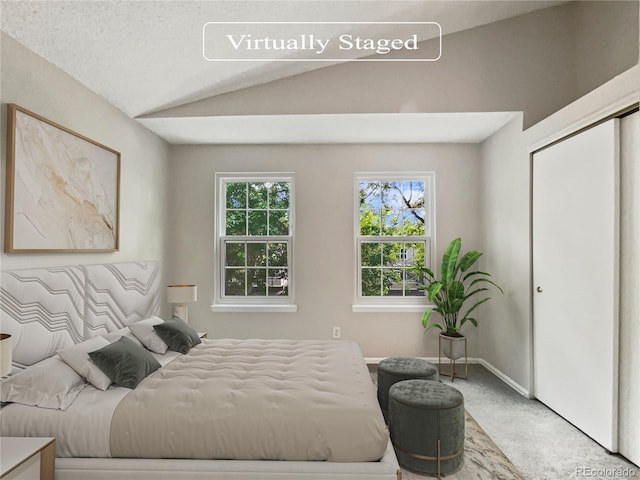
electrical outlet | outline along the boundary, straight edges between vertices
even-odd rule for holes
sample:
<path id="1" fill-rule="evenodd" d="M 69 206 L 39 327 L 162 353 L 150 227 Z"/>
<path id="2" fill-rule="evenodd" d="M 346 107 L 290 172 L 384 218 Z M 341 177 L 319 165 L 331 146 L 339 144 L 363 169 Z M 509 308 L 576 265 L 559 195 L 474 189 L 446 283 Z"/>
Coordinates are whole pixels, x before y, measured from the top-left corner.
<path id="1" fill-rule="evenodd" d="M 337 326 L 334 326 L 333 329 L 333 338 L 336 339 L 340 339 L 341 337 L 341 328 Z"/>

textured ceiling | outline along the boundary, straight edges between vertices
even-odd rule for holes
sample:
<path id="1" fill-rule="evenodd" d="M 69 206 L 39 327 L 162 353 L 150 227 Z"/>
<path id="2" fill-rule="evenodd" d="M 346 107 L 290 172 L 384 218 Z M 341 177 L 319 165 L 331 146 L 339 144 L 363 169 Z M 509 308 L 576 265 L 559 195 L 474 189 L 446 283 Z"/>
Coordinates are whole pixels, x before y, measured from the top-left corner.
<path id="1" fill-rule="evenodd" d="M 204 24 L 211 21 L 326 21 L 431 21 L 440 23 L 444 35 L 562 3 L 558 1 L 436 0 L 406 1 L 315 1 L 180 1 L 13 1 L 1 2 L 1 26 L 2 30 L 79 81 L 131 117 L 135 117 L 231 91 L 283 78 L 328 65 L 324 63 L 292 62 L 207 62 L 202 55 L 202 33 Z"/>

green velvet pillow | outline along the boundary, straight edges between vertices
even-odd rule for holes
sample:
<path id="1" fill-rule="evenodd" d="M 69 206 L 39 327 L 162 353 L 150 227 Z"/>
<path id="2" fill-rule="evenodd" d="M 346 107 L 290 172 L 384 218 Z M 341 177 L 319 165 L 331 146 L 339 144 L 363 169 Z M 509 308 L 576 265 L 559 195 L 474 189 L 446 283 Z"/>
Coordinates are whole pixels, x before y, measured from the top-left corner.
<path id="1" fill-rule="evenodd" d="M 128 338 L 123 336 L 118 340 L 98 350 L 88 353 L 92 361 L 117 385 L 133 389 L 146 377 L 161 367 L 160 363 L 151 355 L 151 353 Z"/>
<path id="2" fill-rule="evenodd" d="M 200 337 L 195 329 L 194 329 L 181 319 L 177 317 L 173 318 L 162 323 L 152 326 L 160 338 L 167 344 L 169 349 L 181 353 L 185 354 L 194 346 L 201 343 Z"/>

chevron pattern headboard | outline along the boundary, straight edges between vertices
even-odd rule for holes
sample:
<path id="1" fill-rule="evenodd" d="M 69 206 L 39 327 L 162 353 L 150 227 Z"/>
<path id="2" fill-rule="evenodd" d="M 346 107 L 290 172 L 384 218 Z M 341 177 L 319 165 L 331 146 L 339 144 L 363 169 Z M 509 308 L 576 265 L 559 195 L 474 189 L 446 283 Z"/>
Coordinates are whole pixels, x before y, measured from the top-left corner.
<path id="1" fill-rule="evenodd" d="M 160 299 L 160 272 L 158 263 L 146 262 L 148 263 L 127 263 L 94 265 L 84 267 L 86 278 L 86 288 L 84 326 L 84 334 L 86 338 L 116 330 L 136 321 L 147 318 L 158 311 Z"/>
<path id="2" fill-rule="evenodd" d="M 14 368 L 24 368 L 52 355 L 58 351 L 93 336 L 113 331 L 132 323 L 158 313 L 160 302 L 160 262 L 147 261 L 80 266 L 53 267 L 4 271 L 0 272 L 0 332 L 12 334 Z"/>

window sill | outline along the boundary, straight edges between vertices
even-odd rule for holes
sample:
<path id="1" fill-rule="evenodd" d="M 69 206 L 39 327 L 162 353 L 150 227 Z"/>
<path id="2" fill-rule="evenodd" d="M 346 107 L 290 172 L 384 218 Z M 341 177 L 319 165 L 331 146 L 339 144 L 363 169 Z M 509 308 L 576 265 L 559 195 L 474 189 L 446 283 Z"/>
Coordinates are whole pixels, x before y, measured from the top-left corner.
<path id="1" fill-rule="evenodd" d="M 269 312 L 278 313 L 290 313 L 297 312 L 297 305 L 293 304 L 257 304 L 253 305 L 247 304 L 215 304 L 210 306 L 213 312 L 254 312 L 271 313 Z"/>
<path id="2" fill-rule="evenodd" d="M 426 310 L 435 307 L 431 305 L 424 304 L 420 305 L 404 305 L 382 304 L 352 304 L 352 311 L 355 313 L 389 312 L 406 313 L 422 313 Z"/>

